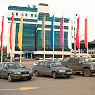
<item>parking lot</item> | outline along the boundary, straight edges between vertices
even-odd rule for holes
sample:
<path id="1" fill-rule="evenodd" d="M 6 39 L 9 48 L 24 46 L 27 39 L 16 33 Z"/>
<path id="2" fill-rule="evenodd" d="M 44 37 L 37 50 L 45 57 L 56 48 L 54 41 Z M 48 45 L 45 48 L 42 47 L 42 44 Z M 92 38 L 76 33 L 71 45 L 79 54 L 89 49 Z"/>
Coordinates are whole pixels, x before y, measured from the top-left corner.
<path id="1" fill-rule="evenodd" d="M 73 75 L 69 78 L 62 78 L 54 79 L 49 76 L 42 76 L 38 77 L 32 76 L 34 77 L 30 80 L 25 79 L 21 80 L 16 80 L 13 82 L 8 82 L 8 80 L 6 79 L 0 79 L 0 95 L 95 95 L 95 74 L 94 74 L 90 77 L 85 77 L 82 75 Z M 31 69 L 32 69 L 32 64 L 33 66 L 34 61 L 29 61 L 25 62 L 22 62 L 25 66 Z"/>

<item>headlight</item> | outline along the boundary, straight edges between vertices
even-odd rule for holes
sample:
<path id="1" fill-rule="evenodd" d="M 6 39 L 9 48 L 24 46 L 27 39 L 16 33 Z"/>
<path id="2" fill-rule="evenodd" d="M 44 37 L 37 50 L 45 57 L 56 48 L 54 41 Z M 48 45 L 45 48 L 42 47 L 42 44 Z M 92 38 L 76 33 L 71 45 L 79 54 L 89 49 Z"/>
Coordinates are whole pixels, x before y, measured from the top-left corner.
<path id="1" fill-rule="evenodd" d="M 29 71 L 29 73 L 32 73 L 32 71 Z"/>
<path id="2" fill-rule="evenodd" d="M 67 72 L 64 70 L 59 70 L 59 72 Z"/>
<path id="3" fill-rule="evenodd" d="M 14 74 L 21 74 L 21 72 L 14 72 Z"/>

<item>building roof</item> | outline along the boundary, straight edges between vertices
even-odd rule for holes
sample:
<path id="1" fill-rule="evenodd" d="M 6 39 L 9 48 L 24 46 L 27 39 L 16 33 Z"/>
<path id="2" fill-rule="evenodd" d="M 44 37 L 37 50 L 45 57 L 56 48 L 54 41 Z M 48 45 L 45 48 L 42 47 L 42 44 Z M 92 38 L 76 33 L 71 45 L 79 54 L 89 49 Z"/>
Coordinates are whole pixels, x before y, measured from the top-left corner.
<path id="1" fill-rule="evenodd" d="M 48 6 L 48 4 L 44 3 L 39 3 L 39 5 L 46 6 Z"/>

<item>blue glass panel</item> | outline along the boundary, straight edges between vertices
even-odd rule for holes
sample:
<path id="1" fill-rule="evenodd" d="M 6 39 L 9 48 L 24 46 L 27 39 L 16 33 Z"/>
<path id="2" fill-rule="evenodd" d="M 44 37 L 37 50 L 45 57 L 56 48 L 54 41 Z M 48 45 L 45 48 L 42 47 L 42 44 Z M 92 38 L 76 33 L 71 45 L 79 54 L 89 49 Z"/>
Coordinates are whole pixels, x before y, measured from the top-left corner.
<path id="1" fill-rule="evenodd" d="M 35 31 L 36 24 L 23 24 L 23 28 L 22 41 L 22 50 L 24 51 L 29 50 L 34 51 L 35 49 L 35 33 L 36 29 Z M 15 43 L 15 48 L 16 46 L 15 50 L 19 50 L 18 45 L 18 37 L 19 27 L 19 23 L 17 23 L 16 26 L 16 30 Z"/>

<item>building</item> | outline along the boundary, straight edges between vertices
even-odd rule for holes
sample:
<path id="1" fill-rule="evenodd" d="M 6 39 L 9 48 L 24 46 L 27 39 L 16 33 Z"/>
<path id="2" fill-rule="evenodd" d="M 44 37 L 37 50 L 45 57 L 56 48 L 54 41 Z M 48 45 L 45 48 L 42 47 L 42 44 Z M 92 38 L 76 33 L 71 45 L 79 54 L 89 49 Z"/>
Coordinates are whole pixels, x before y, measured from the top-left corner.
<path id="1" fill-rule="evenodd" d="M 18 47 L 18 39 L 19 25 L 21 16 L 23 16 L 23 26 L 22 43 L 22 54 L 28 58 L 35 58 L 35 56 L 38 56 L 43 57 L 44 52 L 42 46 L 41 33 L 42 27 L 42 23 L 43 15 L 45 14 L 45 45 L 46 49 L 45 47 L 46 53 L 45 51 L 46 57 L 52 57 L 53 53 L 53 51 L 50 40 L 51 28 L 51 18 L 49 12 L 49 8 L 48 4 L 39 3 L 38 8 L 33 8 L 29 6 L 28 7 L 14 6 L 9 6 L 8 9 L 8 13 L 7 15 L 9 28 L 8 29 L 8 38 L 10 34 L 10 29 L 11 19 L 12 21 L 11 17 L 14 13 L 13 29 L 12 32 L 12 49 L 13 57 L 18 56 L 16 55 L 20 54 L 20 51 Z M 55 57 L 61 57 L 62 53 L 62 51 L 60 41 L 60 22 L 61 18 L 55 17 L 54 28 L 54 51 Z M 65 49 L 64 55 L 70 56 L 70 52 L 68 46 L 68 39 L 69 23 L 70 18 L 64 18 L 64 51 Z M 8 56 L 10 53 L 10 46 L 8 42 L 7 51 Z"/>
<path id="2" fill-rule="evenodd" d="M 88 51 L 89 57 L 93 57 L 94 56 L 95 58 L 95 39 L 94 41 L 88 42 Z M 87 54 L 87 48 L 85 48 L 84 40 L 81 40 L 80 43 L 80 51 L 81 55 L 85 57 Z M 72 47 L 73 51 L 72 53 L 74 53 L 74 43 L 72 43 Z M 79 51 L 77 47 L 76 45 L 76 52 L 78 55 Z"/>

